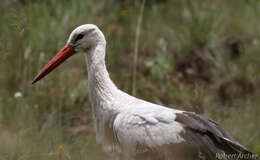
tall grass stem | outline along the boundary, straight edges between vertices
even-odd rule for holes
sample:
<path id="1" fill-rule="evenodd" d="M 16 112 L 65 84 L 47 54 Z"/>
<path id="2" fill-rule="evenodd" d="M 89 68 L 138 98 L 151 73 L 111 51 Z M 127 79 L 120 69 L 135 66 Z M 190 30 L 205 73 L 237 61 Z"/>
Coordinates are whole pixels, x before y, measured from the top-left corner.
<path id="1" fill-rule="evenodd" d="M 141 5 L 140 12 L 138 18 L 136 30 L 135 41 L 134 51 L 133 64 L 133 72 L 132 79 L 133 77 L 132 84 L 132 95 L 135 96 L 136 94 L 136 74 L 137 66 L 138 54 L 139 42 L 141 30 L 141 26 L 143 19 L 143 15 L 145 3 L 145 0 L 143 0 Z"/>

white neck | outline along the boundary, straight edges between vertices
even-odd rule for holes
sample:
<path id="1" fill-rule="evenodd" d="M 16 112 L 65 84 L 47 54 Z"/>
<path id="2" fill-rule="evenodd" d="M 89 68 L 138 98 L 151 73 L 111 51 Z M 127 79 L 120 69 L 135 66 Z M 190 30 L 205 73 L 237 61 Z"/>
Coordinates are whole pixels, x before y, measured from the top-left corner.
<path id="1" fill-rule="evenodd" d="M 106 43 L 100 43 L 93 48 L 87 51 L 89 52 L 84 55 L 86 55 L 86 59 L 88 72 L 88 85 L 91 103 L 93 104 L 95 100 L 102 101 L 112 101 L 113 99 L 113 95 L 117 90 L 117 88 L 110 78 L 106 68 L 105 61 L 105 55 Z"/>
<path id="2" fill-rule="evenodd" d="M 106 133 L 113 130 L 106 131 L 107 126 L 111 123 L 111 119 L 118 113 L 118 110 L 113 104 L 115 100 L 118 96 L 119 91 L 115 85 L 110 78 L 106 68 L 105 61 L 105 56 L 106 42 L 100 43 L 91 49 L 86 53 L 85 52 L 88 72 L 88 82 L 89 94 L 92 110 L 93 115 L 97 141 L 100 143 L 104 143 L 104 138 Z M 112 134 L 107 134 L 110 135 Z"/>

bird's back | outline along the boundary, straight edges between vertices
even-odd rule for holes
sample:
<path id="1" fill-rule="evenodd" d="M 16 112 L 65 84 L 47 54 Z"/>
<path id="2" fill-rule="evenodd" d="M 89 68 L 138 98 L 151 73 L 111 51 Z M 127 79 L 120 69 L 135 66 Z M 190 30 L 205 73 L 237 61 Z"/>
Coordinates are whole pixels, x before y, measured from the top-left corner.
<path id="1" fill-rule="evenodd" d="M 128 107 L 124 107 L 124 110 L 117 115 L 113 124 L 113 129 L 116 139 L 121 147 L 130 154 L 134 154 L 137 158 L 143 159 L 146 157 L 157 159 L 173 159 L 184 160 L 204 158 L 209 159 L 216 159 L 216 153 L 223 154 L 223 153 L 230 154 L 249 153 L 247 149 L 234 140 L 231 135 L 215 122 L 204 117 L 190 112 L 186 112 L 165 107 L 134 98 L 130 99 L 131 103 L 127 103 Z"/>

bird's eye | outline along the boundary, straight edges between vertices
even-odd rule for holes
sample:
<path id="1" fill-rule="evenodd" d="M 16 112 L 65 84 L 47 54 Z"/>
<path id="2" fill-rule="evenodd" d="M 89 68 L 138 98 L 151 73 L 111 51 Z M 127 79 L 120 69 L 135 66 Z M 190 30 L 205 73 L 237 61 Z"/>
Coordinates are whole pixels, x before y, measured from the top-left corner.
<path id="1" fill-rule="evenodd" d="M 84 37 L 84 35 L 83 34 L 79 34 L 76 38 L 74 42 L 76 43 L 76 42 Z"/>

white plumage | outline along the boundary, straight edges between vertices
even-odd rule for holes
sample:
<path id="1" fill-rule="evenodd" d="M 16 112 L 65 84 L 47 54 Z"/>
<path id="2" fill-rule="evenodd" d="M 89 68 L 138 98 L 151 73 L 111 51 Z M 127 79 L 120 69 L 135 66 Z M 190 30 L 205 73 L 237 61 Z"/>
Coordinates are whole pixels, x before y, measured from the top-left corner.
<path id="1" fill-rule="evenodd" d="M 129 154 L 137 158 L 142 159 L 146 157 L 151 157 L 148 159 L 198 159 L 197 155 L 201 153 L 208 159 L 214 159 L 215 153 L 245 153 L 249 152 L 243 146 L 238 143 L 222 128 L 215 122 L 193 113 L 177 110 L 165 107 L 142 100 L 129 95 L 116 87 L 110 78 L 105 65 L 105 57 L 106 41 L 104 36 L 97 26 L 91 24 L 88 24 L 77 27 L 71 34 L 66 45 L 44 68 L 38 76 L 34 79 L 33 84 L 43 77 L 74 53 L 81 51 L 85 53 L 88 73 L 88 81 L 89 93 L 96 133 L 97 141 L 104 144 L 119 145 L 123 153 Z"/>
<path id="2" fill-rule="evenodd" d="M 184 130 L 181 124 L 175 121 L 176 116 L 175 113 L 181 113 L 180 111 L 174 110 L 150 103 L 133 98 L 132 100 L 134 103 L 127 105 L 125 109 L 117 115 L 113 124 L 114 132 L 121 146 L 129 151 L 133 152 L 137 151 L 137 146 L 141 144 L 145 146 L 149 146 L 155 148 L 161 145 L 165 144 L 176 143 L 180 143 L 185 140 L 179 134 Z"/>

